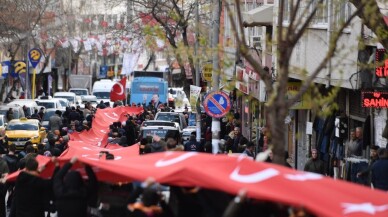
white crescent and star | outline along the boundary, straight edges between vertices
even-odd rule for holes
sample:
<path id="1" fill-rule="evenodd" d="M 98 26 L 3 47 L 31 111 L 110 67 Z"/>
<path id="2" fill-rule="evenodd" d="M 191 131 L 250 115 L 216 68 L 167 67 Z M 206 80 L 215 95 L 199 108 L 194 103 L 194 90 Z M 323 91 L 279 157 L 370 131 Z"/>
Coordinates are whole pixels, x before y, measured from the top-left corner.
<path id="1" fill-rule="evenodd" d="M 366 213 L 372 215 L 376 214 L 376 212 L 383 212 L 388 211 L 388 204 L 378 206 L 371 203 L 362 203 L 358 204 L 354 203 L 342 203 L 342 207 L 344 208 L 343 213 L 343 214 L 356 213 L 356 212 L 361 213 Z"/>
<path id="2" fill-rule="evenodd" d="M 280 173 L 278 170 L 270 168 L 258 172 L 247 174 L 240 174 L 240 166 L 236 167 L 230 175 L 229 178 L 234 181 L 242 183 L 254 183 L 261 182 L 276 176 L 280 174 Z"/>
<path id="3" fill-rule="evenodd" d="M 122 84 L 121 83 L 117 83 L 117 84 L 120 88 L 120 92 L 116 94 L 120 95 L 123 95 L 124 93 L 124 89 Z"/>
<path id="4" fill-rule="evenodd" d="M 180 162 L 185 160 L 198 154 L 195 152 L 188 152 L 190 153 L 186 153 L 174 158 L 166 160 L 163 159 L 159 160 L 155 163 L 155 167 L 164 167 L 179 163 Z M 171 152 L 167 152 L 166 154 L 167 156 L 172 154 Z"/>

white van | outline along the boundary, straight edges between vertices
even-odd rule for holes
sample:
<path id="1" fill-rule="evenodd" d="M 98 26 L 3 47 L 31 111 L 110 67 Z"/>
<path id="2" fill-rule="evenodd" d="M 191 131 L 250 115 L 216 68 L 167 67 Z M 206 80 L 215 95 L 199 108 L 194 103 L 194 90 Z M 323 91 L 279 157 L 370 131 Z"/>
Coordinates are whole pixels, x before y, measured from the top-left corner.
<path id="1" fill-rule="evenodd" d="M 116 82 L 113 81 L 109 79 L 102 79 L 100 80 L 95 82 L 93 85 L 92 95 L 95 95 L 97 98 L 98 102 L 102 101 L 101 100 L 105 102 L 109 102 L 112 107 L 113 103 L 113 102 L 110 101 L 110 93 L 113 86 Z"/>
<path id="2" fill-rule="evenodd" d="M 80 102 L 77 101 L 77 98 L 75 93 L 71 92 L 56 92 L 53 97 L 56 98 L 64 98 L 68 100 L 70 105 L 71 106 L 75 106 L 79 104 Z"/>

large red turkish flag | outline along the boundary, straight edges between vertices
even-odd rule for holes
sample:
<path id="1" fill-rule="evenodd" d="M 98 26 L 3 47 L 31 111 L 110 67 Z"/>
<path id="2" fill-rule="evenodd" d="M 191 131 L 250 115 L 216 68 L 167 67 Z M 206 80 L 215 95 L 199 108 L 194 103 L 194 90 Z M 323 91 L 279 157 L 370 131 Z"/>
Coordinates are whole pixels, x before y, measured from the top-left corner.
<path id="1" fill-rule="evenodd" d="M 126 77 L 123 77 L 118 83 L 114 84 L 111 90 L 110 95 L 110 100 L 114 102 L 115 101 L 124 100 L 126 96 Z"/>
<path id="2" fill-rule="evenodd" d="M 263 201 L 272 201 L 305 208 L 317 216 L 338 217 L 346 216 L 351 217 L 364 217 L 368 216 L 381 217 L 388 217 L 388 195 L 385 191 L 375 190 L 359 185 L 322 176 L 322 175 L 293 170 L 274 164 L 256 162 L 247 157 L 243 156 L 214 155 L 194 152 L 168 152 L 143 155 L 138 156 L 138 145 L 113 149 L 107 149 L 81 142 L 73 142 L 65 153 L 59 158 L 61 164 L 69 161 L 73 156 L 77 156 L 79 162 L 91 165 L 96 174 L 99 181 L 113 183 L 121 182 L 123 183 L 135 180 L 144 180 L 152 176 L 157 182 L 180 186 L 197 186 L 209 189 L 218 190 L 232 194 L 236 194 L 242 189 L 246 190 L 248 197 Z M 48 157 L 39 156 L 40 165 L 46 164 L 46 169 L 41 175 L 46 178 L 53 173 L 53 166 Z M 100 151 L 112 153 L 114 159 L 108 160 Z M 76 169 L 84 173 L 83 166 L 77 162 L 72 169 Z M 11 174 L 9 179 L 15 174 Z"/>

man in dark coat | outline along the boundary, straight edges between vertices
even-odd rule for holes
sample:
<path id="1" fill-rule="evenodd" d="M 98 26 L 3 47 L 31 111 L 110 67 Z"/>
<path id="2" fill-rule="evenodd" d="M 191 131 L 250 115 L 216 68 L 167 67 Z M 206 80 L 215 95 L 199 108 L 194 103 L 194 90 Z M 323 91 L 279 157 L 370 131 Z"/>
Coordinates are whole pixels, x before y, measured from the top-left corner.
<path id="1" fill-rule="evenodd" d="M 72 165 L 77 161 L 77 157 L 73 157 L 70 162 L 64 165 L 57 173 L 54 178 L 54 183 L 53 187 L 54 193 L 56 200 L 56 206 L 58 214 L 58 217 L 82 217 L 87 216 L 87 209 L 88 205 L 93 206 L 96 204 L 92 204 L 93 198 L 97 198 L 98 184 L 96 176 L 90 166 L 85 165 L 85 170 L 88 176 L 88 184 L 86 185 L 83 180 L 81 174 L 77 171 L 72 171 L 68 172 Z"/>
<path id="2" fill-rule="evenodd" d="M 190 139 L 184 146 L 184 150 L 186 151 L 203 152 L 203 147 L 200 142 L 197 142 L 196 140 L 196 136 L 197 135 L 193 134 L 191 136 L 190 134 Z"/>
<path id="3" fill-rule="evenodd" d="M 45 201 L 47 197 L 44 196 L 48 194 L 52 188 L 52 184 L 51 180 L 46 180 L 39 177 L 38 163 L 35 158 L 28 158 L 26 161 L 25 168 L 26 170 L 21 172 L 16 179 L 14 201 L 13 199 L 12 206 L 10 216 L 23 217 L 45 217 Z"/>
<path id="4" fill-rule="evenodd" d="M 40 121 L 41 121 L 40 115 L 38 113 L 38 109 L 34 109 L 34 113 L 32 114 L 30 118 L 32 119 L 36 119 Z"/>
<path id="5" fill-rule="evenodd" d="M 304 171 L 316 173 L 324 175 L 324 162 L 318 158 L 318 152 L 316 149 L 312 149 L 311 152 L 312 156 L 306 163 L 304 169 Z"/>
<path id="6" fill-rule="evenodd" d="M 133 122 L 133 117 L 130 116 L 126 122 L 125 126 L 125 130 L 127 139 L 127 145 L 129 146 L 133 145 L 136 141 L 136 127 L 134 123 Z"/>
<path id="7" fill-rule="evenodd" d="M 38 113 L 38 115 L 39 115 L 41 120 L 42 120 L 45 112 L 45 108 L 43 107 L 41 107 Z"/>
<path id="8" fill-rule="evenodd" d="M 62 127 L 62 123 L 61 112 L 58 110 L 56 110 L 54 115 L 49 118 L 49 126 L 51 131 L 60 130 Z"/>
<path id="9" fill-rule="evenodd" d="M 69 114 L 69 119 L 70 123 L 76 121 L 76 120 L 81 121 L 81 117 L 79 112 L 76 111 L 75 107 L 73 107 L 72 106 L 71 111 Z"/>
<path id="10" fill-rule="evenodd" d="M 357 172 L 357 177 L 367 177 L 368 179 L 368 186 L 370 186 L 371 180 L 369 179 L 371 179 L 370 175 L 371 169 L 374 163 L 379 159 L 378 153 L 379 146 L 372 145 L 370 149 L 370 159 L 369 164 L 367 168 L 358 173 Z"/>
<path id="11" fill-rule="evenodd" d="M 382 190 L 387 192 L 388 190 L 388 151 L 386 148 L 382 148 L 378 150 L 379 158 L 372 166 L 371 173 L 372 171 L 372 183 L 374 187 L 374 188 Z"/>

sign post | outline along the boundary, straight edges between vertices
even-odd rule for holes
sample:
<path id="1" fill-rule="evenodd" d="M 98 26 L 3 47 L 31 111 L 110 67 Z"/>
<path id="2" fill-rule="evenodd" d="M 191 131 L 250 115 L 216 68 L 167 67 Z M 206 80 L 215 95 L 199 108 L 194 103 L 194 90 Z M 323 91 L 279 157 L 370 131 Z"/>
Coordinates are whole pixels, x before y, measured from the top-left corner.
<path id="1" fill-rule="evenodd" d="M 203 79 L 207 82 L 211 82 L 212 80 L 212 75 L 213 67 L 211 63 L 207 63 L 209 64 L 205 64 L 203 67 L 202 71 Z"/>
<path id="2" fill-rule="evenodd" d="M 28 53 L 28 57 L 31 64 L 33 68 L 33 75 L 32 79 L 31 98 L 34 99 L 35 99 L 35 92 L 36 86 L 35 88 L 36 72 L 36 67 L 39 63 L 42 56 L 42 52 L 37 48 L 32 48 Z"/>
<path id="3" fill-rule="evenodd" d="M 207 94 L 204 100 L 203 105 L 206 113 L 210 116 L 214 118 L 219 118 L 223 117 L 230 111 L 231 107 L 231 103 L 230 99 L 228 95 L 221 91 L 215 91 L 208 94 Z"/>

